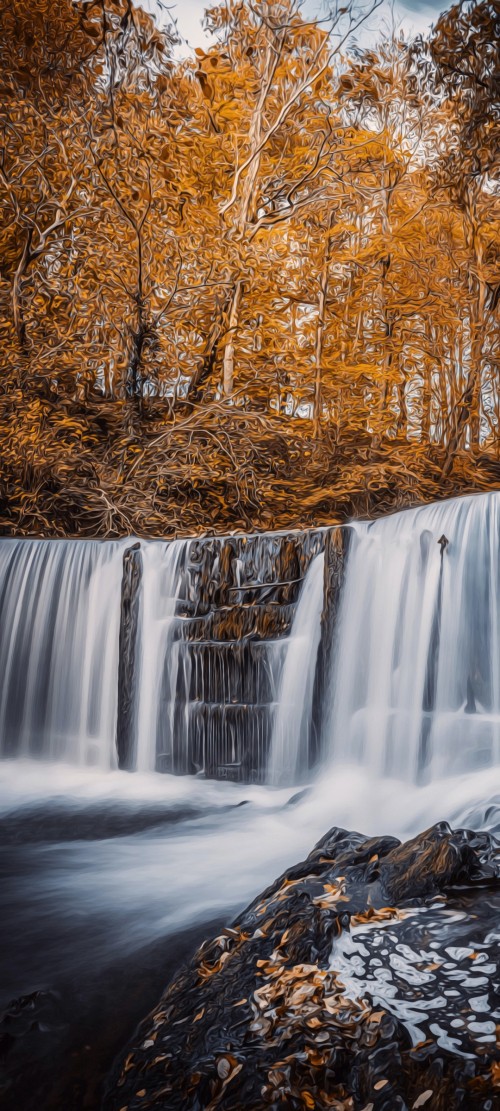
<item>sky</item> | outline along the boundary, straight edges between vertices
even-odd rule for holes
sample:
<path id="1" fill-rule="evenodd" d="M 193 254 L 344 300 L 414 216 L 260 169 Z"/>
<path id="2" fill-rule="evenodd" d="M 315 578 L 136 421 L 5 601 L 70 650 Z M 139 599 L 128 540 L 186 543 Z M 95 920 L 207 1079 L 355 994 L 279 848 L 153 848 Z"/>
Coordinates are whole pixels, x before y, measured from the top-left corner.
<path id="1" fill-rule="evenodd" d="M 406 35 L 414 33 L 425 32 L 437 18 L 440 12 L 451 5 L 452 0 L 437 3 L 424 0 L 385 0 L 366 25 L 363 34 L 364 43 L 387 21 L 391 22 L 391 13 L 393 9 L 396 26 L 401 26 Z M 203 13 L 205 8 L 209 6 L 208 0 L 139 0 L 140 5 L 146 8 L 156 15 L 159 22 L 165 21 L 167 9 L 171 12 L 177 23 L 178 30 L 184 41 L 182 45 L 176 52 L 182 54 L 187 53 L 187 45 L 194 47 L 206 47 L 209 41 L 202 28 Z M 321 18 L 328 6 L 320 0 L 305 0 L 303 12 L 312 18 Z"/>

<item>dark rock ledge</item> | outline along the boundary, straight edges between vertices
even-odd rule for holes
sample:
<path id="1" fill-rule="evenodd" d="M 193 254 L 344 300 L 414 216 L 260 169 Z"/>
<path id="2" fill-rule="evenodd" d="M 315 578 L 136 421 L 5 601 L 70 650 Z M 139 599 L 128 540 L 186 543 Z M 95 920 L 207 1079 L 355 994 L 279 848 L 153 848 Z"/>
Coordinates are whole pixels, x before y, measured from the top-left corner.
<path id="1" fill-rule="evenodd" d="M 306 859 L 277 880 L 221 935 L 203 945 L 168 988 L 155 1011 L 144 1021 L 113 1074 L 105 1101 L 106 1111 L 130 1111 L 165 1108 L 171 1111 L 242 1111 L 265 1108 L 388 1111 L 425 1107 L 427 1111 L 493 1111 L 500 1108 L 500 997 L 499 993 L 500 847 L 488 834 L 452 829 L 442 822 L 404 845 L 391 837 L 370 838 L 333 828 Z"/>

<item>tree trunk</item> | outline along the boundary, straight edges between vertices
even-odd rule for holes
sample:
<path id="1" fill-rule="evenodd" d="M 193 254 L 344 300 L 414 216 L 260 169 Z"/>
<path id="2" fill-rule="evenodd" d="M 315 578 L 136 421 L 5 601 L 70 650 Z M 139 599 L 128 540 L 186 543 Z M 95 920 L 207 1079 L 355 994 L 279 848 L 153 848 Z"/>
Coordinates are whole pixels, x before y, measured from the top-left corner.
<path id="1" fill-rule="evenodd" d="M 481 186 L 479 182 L 474 189 L 469 186 L 464 197 L 465 227 L 471 254 L 474 273 L 475 295 L 470 312 L 470 358 L 467 385 L 455 414 L 441 477 L 446 477 L 452 469 L 454 457 L 461 444 L 467 425 L 469 426 L 470 445 L 473 450 L 479 449 L 481 428 L 481 402 L 484 335 L 488 288 L 483 276 L 484 256 L 480 233 L 480 222 L 477 207 Z"/>
<path id="2" fill-rule="evenodd" d="M 377 417 L 377 424 L 372 442 L 374 447 L 378 447 L 385 431 L 384 421 L 389 393 L 389 380 L 393 359 L 392 343 L 393 323 L 391 315 L 387 309 L 385 287 L 387 274 L 391 264 L 391 259 L 389 255 L 381 261 L 382 273 L 379 289 L 379 301 L 383 324 L 382 372 Z"/>
<path id="3" fill-rule="evenodd" d="M 223 327 L 224 309 L 214 323 L 208 337 L 204 353 L 199 365 L 193 374 L 188 385 L 185 400 L 187 404 L 196 403 L 202 400 L 206 388 L 215 375 L 217 363 L 218 343 Z"/>
<path id="4" fill-rule="evenodd" d="M 471 322 L 471 345 L 470 364 L 466 390 L 463 394 L 455 411 L 451 434 L 448 444 L 441 477 L 446 478 L 452 470 L 454 458 L 461 444 L 467 425 L 469 426 L 470 442 L 471 449 L 478 450 L 480 442 L 482 371 L 487 288 L 481 274 L 482 264 L 482 250 L 476 239 L 475 244 L 475 253 L 477 280 L 477 292 Z"/>
<path id="5" fill-rule="evenodd" d="M 23 352 L 27 351 L 26 324 L 22 304 L 22 283 L 31 260 L 30 251 L 32 239 L 32 232 L 30 229 L 27 233 L 26 239 L 20 259 L 14 275 L 11 295 L 13 319 L 18 342 Z"/>
<path id="6" fill-rule="evenodd" d="M 135 403 L 139 403 L 142 399 L 142 378 L 141 373 L 144 348 L 147 334 L 147 326 L 144 320 L 140 320 L 137 330 L 132 333 L 132 349 L 127 369 L 126 380 L 126 392 L 128 397 Z"/>
<path id="7" fill-rule="evenodd" d="M 449 381 L 449 363 L 447 356 L 446 348 L 443 335 L 441 346 L 442 355 L 441 364 L 441 370 L 439 383 L 440 389 L 440 413 L 441 443 L 445 443 L 447 429 L 449 421 L 449 414 L 452 410 L 449 400 L 449 394 L 451 397 L 451 385 Z"/>
<path id="8" fill-rule="evenodd" d="M 427 322 L 425 329 L 425 348 L 423 373 L 422 400 L 421 433 L 422 440 L 426 443 L 430 443 L 431 419 L 432 389 L 432 373 L 433 361 L 431 356 L 432 346 L 432 326 Z"/>
<path id="9" fill-rule="evenodd" d="M 465 428 L 470 416 L 472 395 L 472 383 L 471 383 L 460 400 L 455 410 L 451 433 L 447 447 L 445 459 L 441 474 L 441 478 L 447 478 L 452 469 L 455 455 L 460 445 Z"/>
<path id="10" fill-rule="evenodd" d="M 249 223 L 256 211 L 256 186 L 261 163 L 261 153 L 259 149 L 262 139 L 263 115 L 269 89 L 270 76 L 276 64 L 276 55 L 270 43 L 267 48 L 261 81 L 260 94 L 252 115 L 249 133 L 250 163 L 243 182 L 241 199 L 236 228 L 237 238 L 244 239 Z M 229 314 L 229 333 L 223 356 L 223 391 L 226 396 L 230 396 L 234 388 L 234 360 L 235 340 L 238 327 L 242 290 L 242 282 L 239 278 L 236 282 Z"/>
<path id="11" fill-rule="evenodd" d="M 325 318 L 325 306 L 327 286 L 327 276 L 324 269 L 321 277 L 318 307 L 318 314 L 316 331 L 315 354 L 315 384 L 314 407 L 314 435 L 315 439 L 319 439 L 321 428 L 322 390 L 322 357 L 324 340 Z"/>
<path id="12" fill-rule="evenodd" d="M 231 396 L 234 388 L 234 352 L 235 348 L 234 341 L 238 327 L 242 293 L 242 281 L 238 280 L 235 286 L 229 314 L 228 329 L 228 339 L 224 348 L 223 367 L 223 392 L 226 397 Z"/>
<path id="13" fill-rule="evenodd" d="M 406 440 L 408 437 L 408 410 L 406 396 L 406 389 L 407 381 L 406 374 L 400 369 L 400 380 L 398 383 L 398 398 L 399 410 L 397 422 L 397 433 L 404 436 Z"/>
<path id="14" fill-rule="evenodd" d="M 322 268 L 320 278 L 320 282 L 315 342 L 315 383 L 314 406 L 314 436 L 316 440 L 320 438 L 321 428 L 321 415 L 323 400 L 322 396 L 323 376 L 323 355 L 325 328 L 326 304 L 328 293 L 329 267 L 331 254 L 331 234 L 334 218 L 333 212 L 328 222 Z"/>
<path id="15" fill-rule="evenodd" d="M 471 407 L 469 422 L 470 441 L 471 447 L 477 450 L 480 444 L 481 414 L 482 370 L 486 305 L 487 297 L 487 287 L 479 273 L 471 342 L 471 374 L 472 378 Z M 483 260 L 478 259 L 478 267 Z"/>

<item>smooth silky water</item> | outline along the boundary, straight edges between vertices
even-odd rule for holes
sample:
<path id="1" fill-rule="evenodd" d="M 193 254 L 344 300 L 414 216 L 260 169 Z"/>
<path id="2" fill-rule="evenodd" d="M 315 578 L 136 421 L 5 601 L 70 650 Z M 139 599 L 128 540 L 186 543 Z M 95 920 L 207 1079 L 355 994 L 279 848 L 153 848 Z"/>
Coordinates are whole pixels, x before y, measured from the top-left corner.
<path id="1" fill-rule="evenodd" d="M 307 772 L 315 666 L 320 636 L 323 555 L 311 562 L 284 652 L 269 651 L 277 702 L 266 787 L 154 773 L 155 761 L 167 731 L 192 710 L 174 715 L 180 656 L 175 634 L 178 598 L 183 594 L 183 544 L 144 543 L 135 773 L 118 771 L 115 745 L 121 576 L 124 550 L 130 542 L 0 540 L 0 809 L 2 820 L 0 950 L 2 954 L 1 1005 L 37 990 L 48 993 L 33 1004 L 36 1021 L 30 1028 L 29 1009 L 15 1025 L 14 1063 L 18 1073 L 36 1061 L 38 1091 L 26 1081 L 24 1106 L 97 1107 L 97 1086 L 112 1057 L 159 994 L 169 976 L 205 934 L 229 919 L 286 867 L 306 855 L 316 841 L 332 825 L 408 837 L 439 820 L 499 831 L 500 827 L 500 686 L 499 533 L 500 495 L 489 494 L 411 510 L 374 523 L 353 523 L 324 722 L 321 766 Z"/>
<path id="2" fill-rule="evenodd" d="M 331 764 L 354 762 L 377 776 L 393 775 L 405 782 L 424 782 L 462 772 L 473 774 L 482 767 L 497 768 L 500 762 L 500 567 L 499 554 L 500 494 L 452 500 L 399 514 L 379 522 L 354 524 L 338 631 L 338 644 L 327 743 L 327 759 Z"/>

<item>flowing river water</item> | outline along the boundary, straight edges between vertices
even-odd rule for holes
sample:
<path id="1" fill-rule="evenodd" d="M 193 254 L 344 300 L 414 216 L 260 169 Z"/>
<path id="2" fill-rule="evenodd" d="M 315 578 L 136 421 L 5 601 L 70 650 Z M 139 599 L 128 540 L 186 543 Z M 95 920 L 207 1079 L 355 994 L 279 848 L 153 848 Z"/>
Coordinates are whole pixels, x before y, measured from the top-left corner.
<path id="1" fill-rule="evenodd" d="M 175 636 L 178 604 L 184 589 L 183 542 L 144 544 L 135 772 L 118 770 L 115 744 L 122 561 L 127 542 L 0 540 L 0 714 L 1 918 L 0 1044 L 5 1062 L 0 1089 L 5 1107 L 98 1108 L 101 1081 L 115 1054 L 197 942 L 236 913 L 287 866 L 302 858 L 331 825 L 406 838 L 439 820 L 478 829 L 500 830 L 500 495 L 492 494 L 411 510 L 377 522 L 352 525 L 323 720 L 319 766 L 307 769 L 316 659 L 320 637 L 322 552 L 311 559 L 288 638 L 262 647 L 273 730 L 261 784 L 234 783 L 154 772 L 156 755 L 165 742 L 164 717 L 172 731 L 200 708 L 189 703 L 174 707 L 182 658 Z"/>

